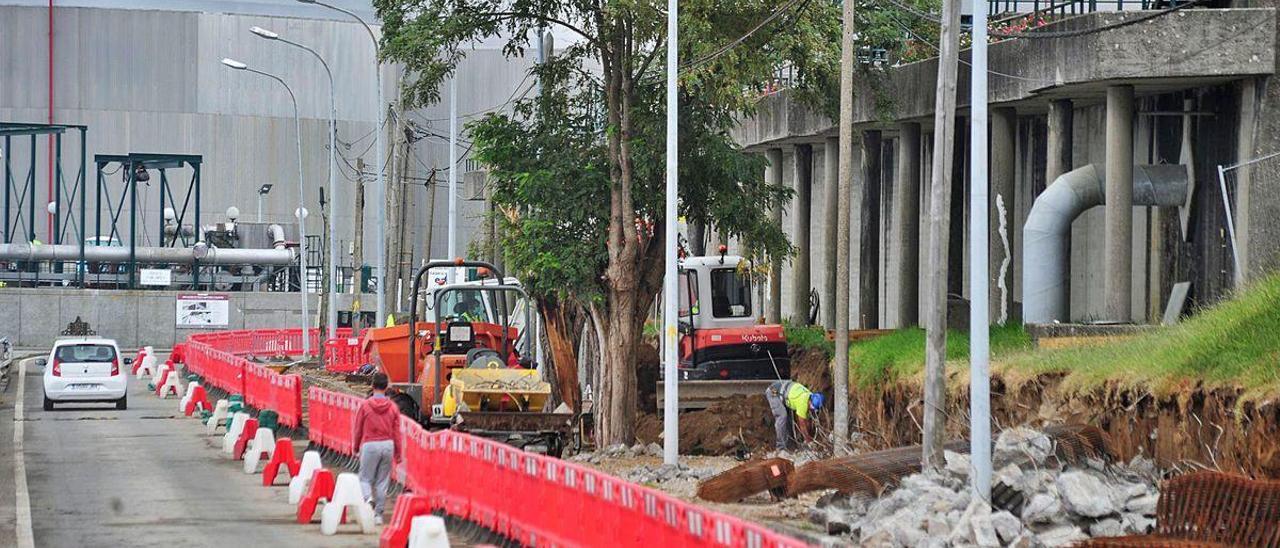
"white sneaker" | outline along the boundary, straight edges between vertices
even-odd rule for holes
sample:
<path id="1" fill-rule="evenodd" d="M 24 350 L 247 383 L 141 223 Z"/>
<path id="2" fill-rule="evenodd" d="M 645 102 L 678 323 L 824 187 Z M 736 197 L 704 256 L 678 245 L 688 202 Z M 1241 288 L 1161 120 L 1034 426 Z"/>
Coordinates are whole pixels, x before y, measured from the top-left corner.
<path id="1" fill-rule="evenodd" d="M 383 524 L 383 519 L 381 515 L 375 515 L 374 518 L 374 524 L 378 526 L 384 525 Z"/>

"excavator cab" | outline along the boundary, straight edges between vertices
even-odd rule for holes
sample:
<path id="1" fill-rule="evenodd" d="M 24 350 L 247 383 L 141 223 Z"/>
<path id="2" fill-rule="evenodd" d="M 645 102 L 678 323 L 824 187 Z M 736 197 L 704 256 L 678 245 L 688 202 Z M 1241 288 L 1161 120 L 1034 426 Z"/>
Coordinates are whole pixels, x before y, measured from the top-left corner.
<path id="1" fill-rule="evenodd" d="M 772 381 L 790 378 L 790 360 L 782 325 L 764 325 L 749 271 L 749 262 L 742 257 L 722 254 L 714 256 L 689 257 L 683 260 L 679 270 L 679 359 L 677 372 L 680 383 L 680 408 L 687 409 L 707 407 L 715 399 L 740 394 L 760 394 Z M 658 393 L 660 409 L 665 379 L 660 376 Z"/>

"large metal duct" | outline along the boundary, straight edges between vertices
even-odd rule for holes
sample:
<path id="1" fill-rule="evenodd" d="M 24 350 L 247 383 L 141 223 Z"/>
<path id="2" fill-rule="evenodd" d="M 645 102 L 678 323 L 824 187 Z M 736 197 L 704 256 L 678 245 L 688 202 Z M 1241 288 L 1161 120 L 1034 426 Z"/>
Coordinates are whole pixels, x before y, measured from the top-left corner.
<path id="1" fill-rule="evenodd" d="M 1106 203 L 1102 168 L 1093 163 L 1061 175 L 1037 197 L 1024 225 L 1022 265 L 1023 323 L 1028 324 L 1049 323 L 1066 320 L 1069 315 L 1069 286 L 1070 260 L 1069 238 L 1072 222 L 1084 211 Z M 1183 165 L 1136 165 L 1134 171 L 1133 205 L 1138 206 L 1184 206 L 1189 180 L 1188 168 Z"/>
<path id="2" fill-rule="evenodd" d="M 290 249 L 224 249 L 208 247 L 204 256 L 199 259 L 201 264 L 224 265 L 290 265 L 294 260 L 294 252 Z M 13 261 L 64 261 L 73 262 L 80 260 L 80 247 L 76 245 L 32 245 L 24 243 L 0 244 L 0 260 Z M 139 263 L 149 264 L 170 263 L 193 264 L 196 258 L 195 248 L 137 247 L 134 260 Z M 116 263 L 128 263 L 130 259 L 130 249 L 126 247 L 84 247 L 85 261 Z"/>

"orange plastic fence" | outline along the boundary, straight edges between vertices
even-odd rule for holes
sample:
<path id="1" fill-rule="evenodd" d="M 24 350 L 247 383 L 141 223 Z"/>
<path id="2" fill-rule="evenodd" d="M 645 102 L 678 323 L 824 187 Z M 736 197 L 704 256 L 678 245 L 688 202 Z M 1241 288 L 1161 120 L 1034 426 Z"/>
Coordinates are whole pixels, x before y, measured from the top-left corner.
<path id="1" fill-rule="evenodd" d="M 324 344 L 325 352 L 325 367 L 327 371 L 342 373 L 349 373 L 357 371 L 366 360 L 358 338 L 349 336 L 341 337 L 326 340 Z"/>
<path id="2" fill-rule="evenodd" d="M 302 378 L 297 375 L 283 375 L 247 359 L 256 356 L 293 356 L 302 354 L 302 331 L 298 329 L 248 330 L 215 332 L 191 335 L 182 347 L 188 370 L 204 378 L 206 384 L 218 387 L 230 393 L 243 394 L 247 404 L 260 409 L 270 409 L 278 412 L 280 425 L 296 428 L 302 425 Z M 322 337 L 320 330 L 309 330 L 312 348 L 317 348 Z M 339 334 L 349 334 L 351 330 L 340 330 Z"/>
<path id="3" fill-rule="evenodd" d="M 624 546 L 786 548 L 805 546 L 802 542 L 753 523 L 688 503 L 660 492 L 567 461 L 523 451 L 498 442 L 451 430 L 428 432 L 414 421 L 401 417 L 405 486 L 418 497 L 416 505 L 468 520 L 521 543 L 536 546 Z M 301 382 L 297 376 L 278 374 L 249 362 L 245 356 L 300 353 L 300 330 L 259 330 L 210 333 L 191 336 L 184 350 L 188 368 L 204 377 L 209 384 L 244 394 L 250 405 L 269 405 L 280 414 L 281 422 L 301 420 Z M 308 433 L 310 441 L 343 454 L 354 455 L 353 428 L 359 397 L 312 387 L 308 391 Z M 382 543 L 386 547 L 408 534 L 393 525 L 383 530 Z M 312 332 L 313 342 L 319 342 L 319 332 Z"/>
<path id="4" fill-rule="evenodd" d="M 331 449 L 342 454 L 354 456 L 356 454 L 353 435 L 355 412 L 361 401 L 355 396 L 326 390 L 313 386 L 308 389 L 308 437 L 314 443 Z"/>

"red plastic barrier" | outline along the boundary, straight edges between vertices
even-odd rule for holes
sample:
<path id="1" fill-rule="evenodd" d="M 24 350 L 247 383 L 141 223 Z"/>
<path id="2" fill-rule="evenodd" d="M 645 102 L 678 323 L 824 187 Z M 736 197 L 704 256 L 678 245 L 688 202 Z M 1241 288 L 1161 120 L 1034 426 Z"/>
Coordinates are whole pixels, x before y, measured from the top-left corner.
<path id="1" fill-rule="evenodd" d="M 353 442 L 355 413 L 362 399 L 355 396 L 326 390 L 312 386 L 308 391 L 309 422 L 308 429 L 309 439 L 313 442 L 342 454 L 354 456 L 358 451 Z"/>
<path id="2" fill-rule="evenodd" d="M 805 544 L 759 525 L 725 515 L 566 461 L 521 451 L 500 443 L 451 430 L 431 432 L 405 417 L 401 422 L 404 482 L 415 498 L 406 500 L 404 511 L 397 506 L 395 534 L 383 535 L 383 546 L 402 546 L 408 521 L 425 510 L 441 511 L 479 524 L 523 544 L 537 546 L 711 546 L 765 548 L 799 548 Z M 293 355 L 301 353 L 301 330 L 221 331 L 191 336 L 183 351 L 189 370 L 204 377 L 207 384 L 245 395 L 247 404 L 278 411 L 282 424 L 296 426 L 301 424 L 301 378 L 295 375 L 281 375 L 245 359 L 256 355 Z M 308 437 L 313 443 L 353 457 L 358 451 L 353 439 L 354 417 L 362 398 L 310 386 L 308 393 Z M 332 494 L 332 472 L 318 472 L 298 514 L 299 522 L 310 522 L 317 501 Z M 320 343 L 319 330 L 308 333 L 314 348 Z M 535 503 L 514 494 L 538 493 Z M 349 358 L 335 357 L 332 364 Z"/>
<path id="3" fill-rule="evenodd" d="M 361 349 L 359 339 L 354 337 L 328 339 L 324 343 L 325 367 L 330 372 L 349 373 L 357 371 L 361 365 L 367 362 L 366 356 Z"/>
<path id="4" fill-rule="evenodd" d="M 292 439 L 286 437 L 278 439 L 270 460 L 264 468 L 262 476 L 262 482 L 264 486 L 272 486 L 283 467 L 289 480 L 298 475 L 300 468 L 300 463 L 295 456 Z"/>

